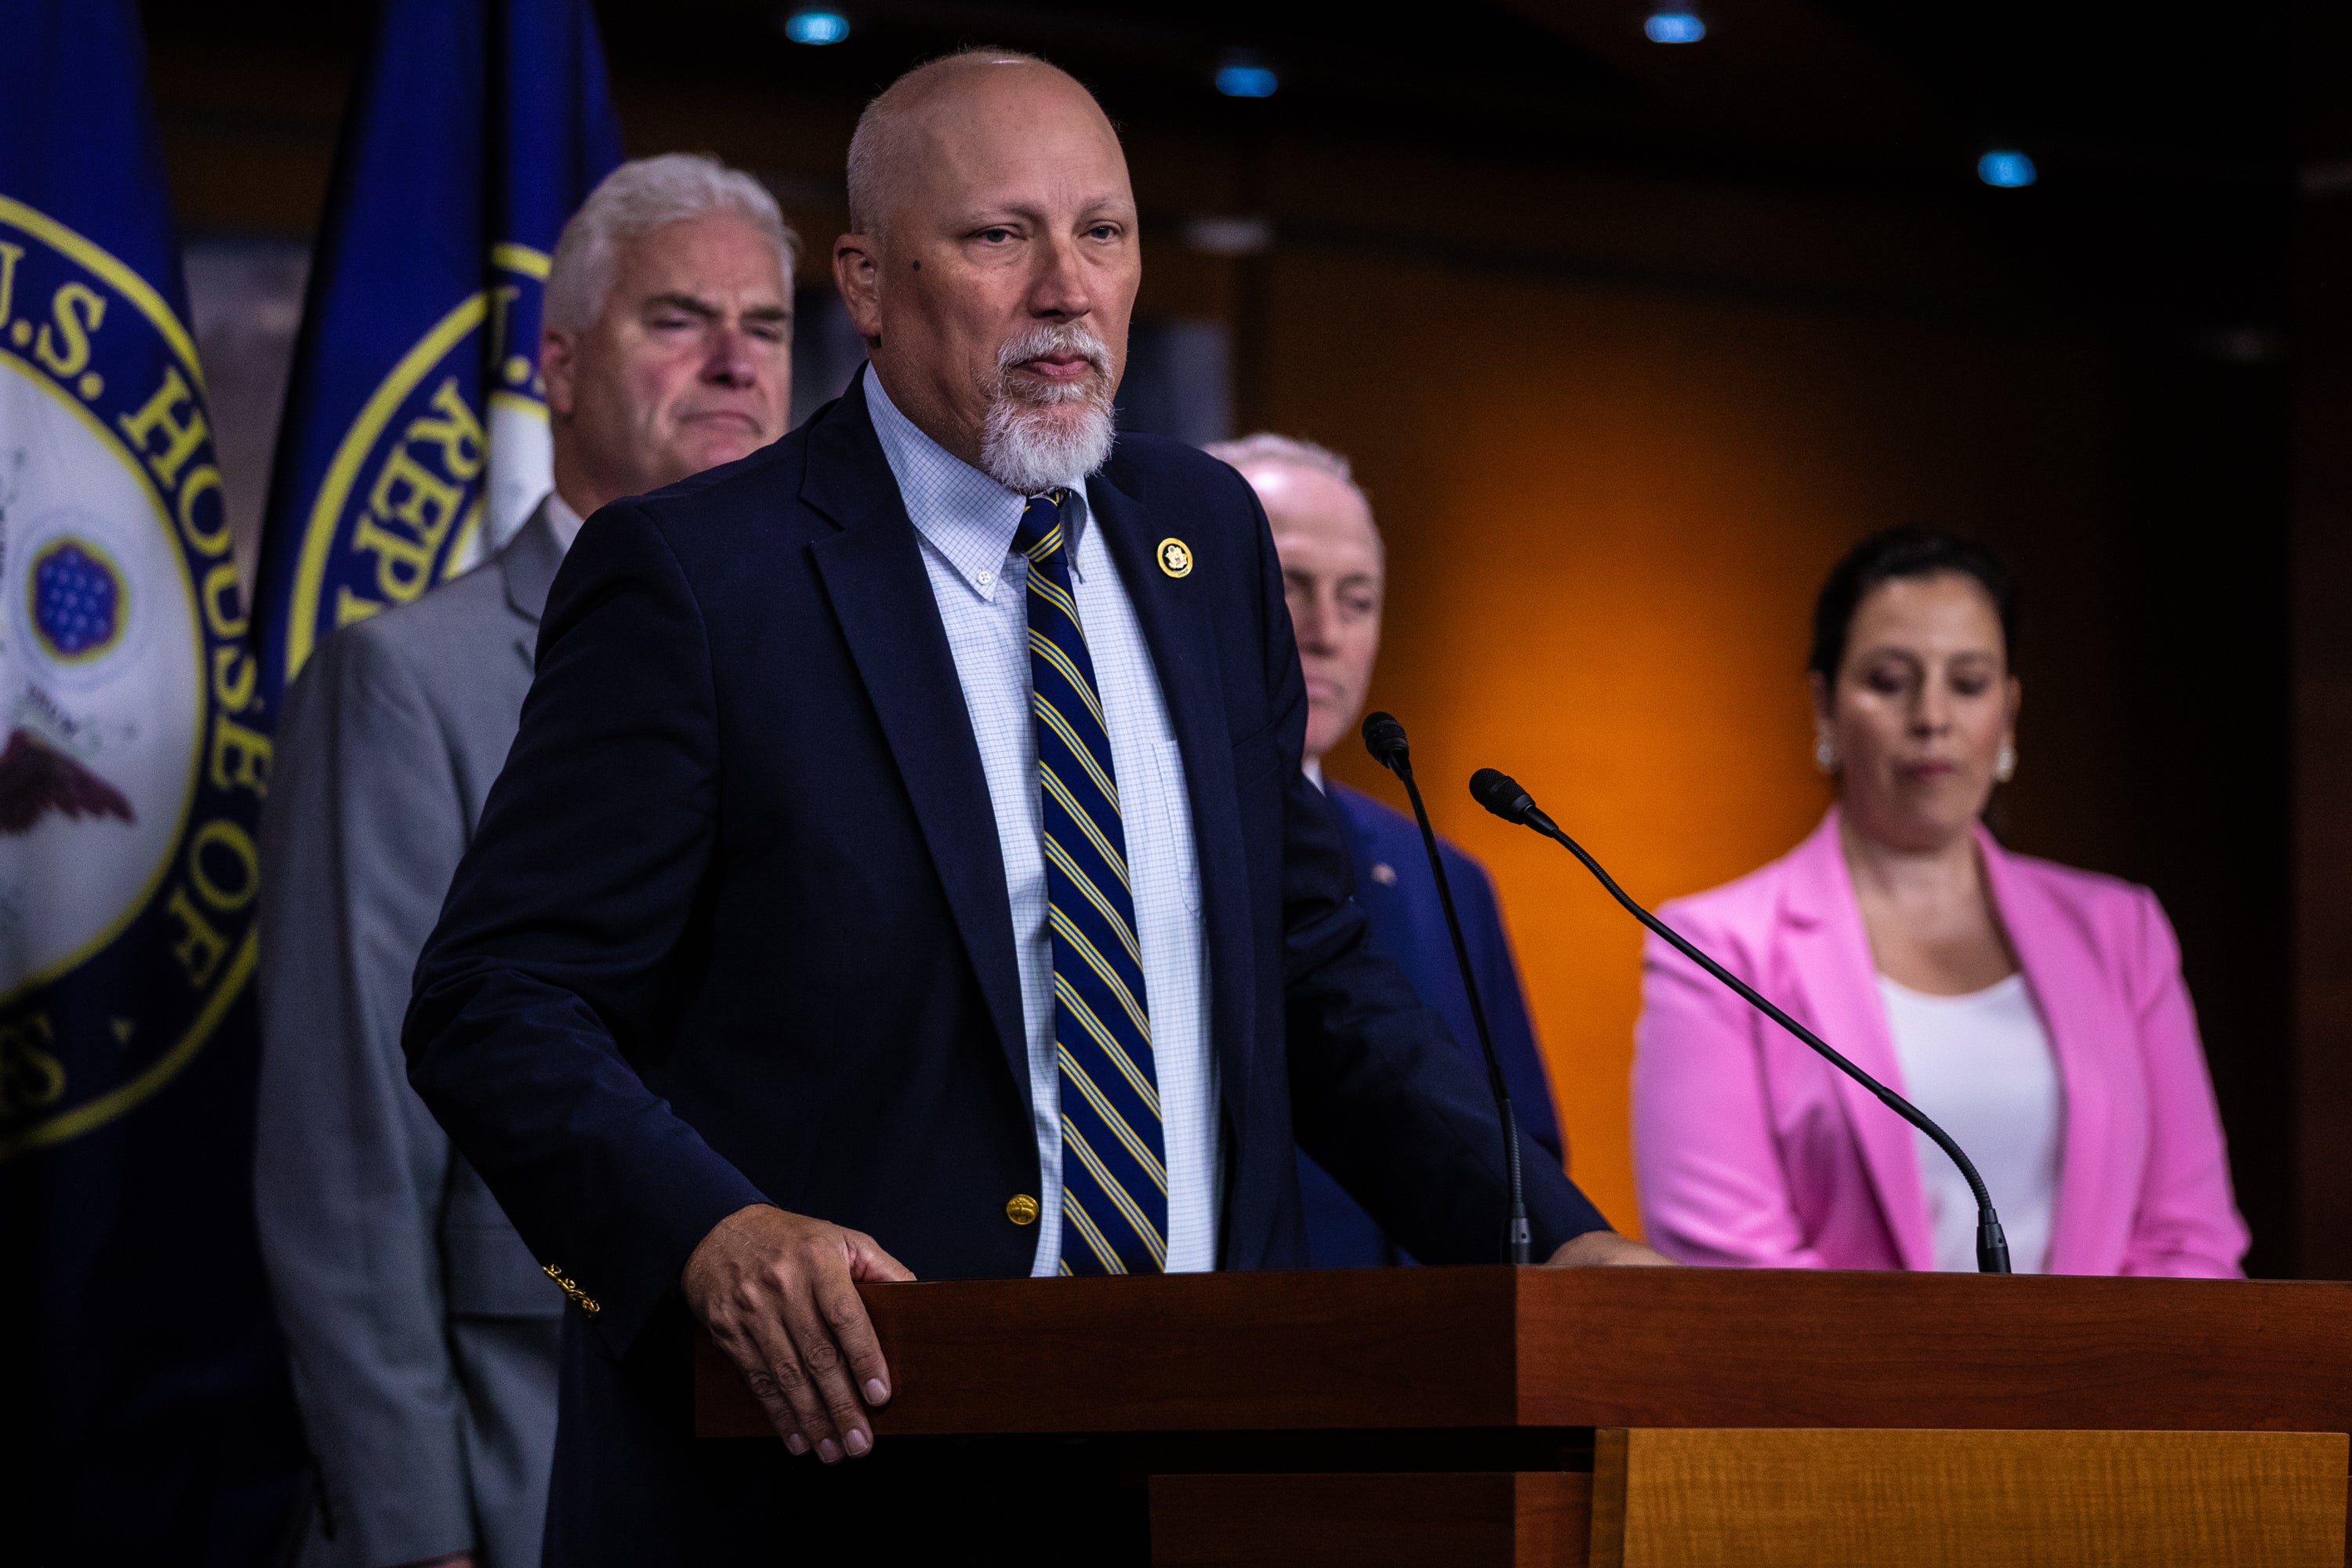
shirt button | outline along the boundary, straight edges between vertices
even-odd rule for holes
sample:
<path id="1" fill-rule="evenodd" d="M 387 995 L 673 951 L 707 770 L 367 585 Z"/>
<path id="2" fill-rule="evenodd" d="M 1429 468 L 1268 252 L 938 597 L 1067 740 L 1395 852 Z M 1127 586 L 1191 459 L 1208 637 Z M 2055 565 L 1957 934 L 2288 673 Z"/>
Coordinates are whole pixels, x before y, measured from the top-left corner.
<path id="1" fill-rule="evenodd" d="M 1036 1222 L 1040 1214 L 1040 1206 L 1037 1199 L 1028 1194 L 1019 1194 L 1012 1197 L 1005 1205 L 1005 1213 L 1008 1219 L 1016 1226 L 1026 1226 Z"/>
<path id="2" fill-rule="evenodd" d="M 991 584 L 993 579 L 993 575 L 990 571 L 983 570 L 976 573 L 976 580 L 980 585 L 985 586 Z"/>

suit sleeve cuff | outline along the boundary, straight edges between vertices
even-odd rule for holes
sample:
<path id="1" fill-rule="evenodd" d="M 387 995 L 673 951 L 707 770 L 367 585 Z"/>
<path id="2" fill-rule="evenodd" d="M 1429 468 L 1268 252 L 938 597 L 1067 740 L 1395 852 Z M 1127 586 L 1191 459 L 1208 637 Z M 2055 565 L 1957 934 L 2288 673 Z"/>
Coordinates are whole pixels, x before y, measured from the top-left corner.
<path id="1" fill-rule="evenodd" d="M 1614 1230 L 1606 1218 L 1564 1173 L 1546 1160 L 1530 1157 L 1540 1152 L 1530 1137 L 1522 1133 L 1522 1178 L 1530 1222 L 1532 1255 L 1539 1261 L 1576 1237 L 1598 1230 Z"/>
<path id="2" fill-rule="evenodd" d="M 673 1177 L 658 1212 L 646 1215 L 636 1233 L 644 1238 L 628 1266 L 614 1269 L 612 1287 L 599 1300 L 581 1279 L 567 1293 L 575 1308 L 586 1310 L 583 1296 L 596 1304 L 588 1321 L 615 1358 L 625 1355 L 664 1298 L 679 1288 L 682 1273 L 694 1250 L 720 1221 L 748 1206 L 770 1204 L 772 1200 L 721 1156 L 706 1150 L 705 1157 Z"/>

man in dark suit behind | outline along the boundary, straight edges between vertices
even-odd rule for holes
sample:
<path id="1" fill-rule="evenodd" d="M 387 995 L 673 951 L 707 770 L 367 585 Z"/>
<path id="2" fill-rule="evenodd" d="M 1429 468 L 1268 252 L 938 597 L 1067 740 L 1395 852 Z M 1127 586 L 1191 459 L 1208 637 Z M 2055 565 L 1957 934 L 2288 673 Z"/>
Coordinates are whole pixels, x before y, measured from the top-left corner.
<path id="1" fill-rule="evenodd" d="M 1324 754 L 1352 741 L 1378 654 L 1386 590 L 1385 549 L 1370 504 L 1344 457 L 1311 443 L 1263 432 L 1205 448 L 1247 479 L 1269 518 L 1300 657 L 1307 704 L 1303 767 L 1336 809 L 1347 844 L 1358 902 L 1368 917 L 1373 948 L 1398 963 L 1423 1005 L 1439 1013 L 1477 1071 L 1484 1071 L 1473 1019 L 1424 847 L 1413 819 L 1323 774 Z M 1439 844 L 1496 1050 L 1521 1128 L 1557 1162 L 1564 1153 L 1550 1090 L 1493 890 L 1484 868 L 1443 838 Z M 1331 1175 L 1302 1151 L 1300 1180 L 1311 1263 L 1318 1268 L 1381 1267 L 1413 1260 Z"/>
<path id="2" fill-rule="evenodd" d="M 554 584 L 520 731 L 419 968 L 405 1033 L 412 1080 L 572 1300 L 547 1548 L 549 1563 L 709 1563 L 847 1541 L 868 1549 L 916 1512 L 872 1518 L 829 1472 L 692 1440 L 687 1355 L 698 1324 L 736 1361 L 789 1450 L 830 1462 L 865 1455 L 891 1377 L 856 1281 L 1299 1266 L 1307 1259 L 1293 1136 L 1425 1262 L 1490 1260 L 1504 1204 L 1500 1136 L 1484 1086 L 1392 965 L 1369 952 L 1334 819 L 1298 768 L 1306 705 L 1275 554 L 1260 508 L 1232 469 L 1172 443 L 1111 437 L 1110 411 L 1141 266 L 1135 207 L 1117 136 L 1087 92 L 1047 64 L 976 50 L 910 72 L 866 110 L 849 155 L 853 233 L 835 242 L 835 277 L 872 359 L 841 400 L 751 458 L 595 515 Z M 1538 1254 L 1560 1264 L 1655 1260 L 1619 1237 L 1530 1143 L 1528 1198 Z M 1013 1542 L 1050 1538 L 1037 1502 L 971 1521 Z"/>

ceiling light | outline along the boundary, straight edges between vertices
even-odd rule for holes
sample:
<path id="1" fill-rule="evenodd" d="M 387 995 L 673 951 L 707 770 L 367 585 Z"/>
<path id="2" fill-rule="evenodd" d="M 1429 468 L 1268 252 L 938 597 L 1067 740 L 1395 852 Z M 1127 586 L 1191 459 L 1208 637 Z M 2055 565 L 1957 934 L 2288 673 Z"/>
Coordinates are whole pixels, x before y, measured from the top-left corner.
<path id="1" fill-rule="evenodd" d="M 1261 254 L 1269 248 L 1273 240 L 1273 225 L 1264 216 L 1244 216 L 1199 215 L 1186 220 L 1183 229 L 1184 241 L 1193 250 L 1213 256 L 1236 258 Z"/>
<path id="2" fill-rule="evenodd" d="M 2038 172 L 2032 159 L 2024 152 L 2014 150 L 1997 150 L 1984 153 L 1976 166 L 1979 178 L 1987 184 L 2000 188 L 2021 188 L 2034 184 L 2038 177 Z"/>
<path id="3" fill-rule="evenodd" d="M 1678 9 L 1663 9 L 1651 14 L 1644 22 L 1644 34 L 1651 41 L 1663 44 L 1689 44 L 1702 40 L 1706 35 L 1706 23 L 1696 12 Z"/>
<path id="4" fill-rule="evenodd" d="M 794 12 L 786 19 L 783 28 L 786 37 L 794 43 L 815 46 L 832 45 L 843 41 L 849 36 L 850 26 L 846 17 L 836 12 L 816 9 L 807 9 Z"/>
<path id="5" fill-rule="evenodd" d="M 1240 98 L 1266 98 L 1275 94 L 1279 84 L 1276 71 L 1262 65 L 1243 63 L 1229 63 L 1220 67 L 1213 79 L 1218 91 L 1226 96 Z"/>

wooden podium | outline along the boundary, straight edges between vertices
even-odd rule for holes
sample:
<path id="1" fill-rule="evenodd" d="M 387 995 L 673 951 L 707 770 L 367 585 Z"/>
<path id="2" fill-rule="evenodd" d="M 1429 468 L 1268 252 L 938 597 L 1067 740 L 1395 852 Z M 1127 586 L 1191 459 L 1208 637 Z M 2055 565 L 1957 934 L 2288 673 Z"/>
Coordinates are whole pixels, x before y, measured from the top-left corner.
<path id="1" fill-rule="evenodd" d="M 1010 1497 L 1043 1475 L 1088 1477 L 1087 1495 L 1111 1499 L 1094 1561 L 1182 1564 L 1446 1562 L 1450 1563 L 2345 1563 L 2347 1437 L 2352 1428 L 2352 1284 L 1660 1269 L 1551 1270 L 1488 1268 L 883 1285 L 865 1290 L 898 1390 L 877 1421 L 877 1455 L 952 1442 L 956 1474 L 1003 1474 Z M 697 1367 L 696 1425 L 700 1438 L 775 1441 L 730 1365 L 706 1342 Z"/>

